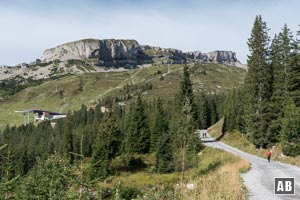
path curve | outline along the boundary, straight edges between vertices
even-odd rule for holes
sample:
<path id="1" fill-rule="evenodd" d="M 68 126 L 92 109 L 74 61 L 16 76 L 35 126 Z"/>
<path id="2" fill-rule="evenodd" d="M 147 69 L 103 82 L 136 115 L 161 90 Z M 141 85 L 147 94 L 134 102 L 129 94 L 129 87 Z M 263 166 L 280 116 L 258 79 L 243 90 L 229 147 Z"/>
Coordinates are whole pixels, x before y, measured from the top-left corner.
<path id="1" fill-rule="evenodd" d="M 230 146 L 222 142 L 218 141 L 211 137 L 207 134 L 207 138 L 201 138 L 201 139 L 205 145 L 211 147 L 221 149 L 241 157 L 242 158 L 248 160 L 251 164 L 251 169 L 246 173 L 242 175 L 243 180 L 248 192 L 249 199 L 252 200 L 296 200 L 296 199 L 300 200 L 300 169 L 299 167 L 275 161 L 267 162 L 267 160 L 244 152 L 240 150 Z M 295 195 L 274 195 L 274 177 L 295 177 Z"/>

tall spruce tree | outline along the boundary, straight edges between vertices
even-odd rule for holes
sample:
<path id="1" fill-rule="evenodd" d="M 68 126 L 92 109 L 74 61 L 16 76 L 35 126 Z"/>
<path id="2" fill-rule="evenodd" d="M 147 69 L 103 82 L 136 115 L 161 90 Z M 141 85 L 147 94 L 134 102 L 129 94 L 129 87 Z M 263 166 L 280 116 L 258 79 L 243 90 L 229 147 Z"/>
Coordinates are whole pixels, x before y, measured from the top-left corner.
<path id="1" fill-rule="evenodd" d="M 177 106 L 176 113 L 172 120 L 172 127 L 171 131 L 174 135 L 174 143 L 176 164 L 175 168 L 181 171 L 181 183 L 183 183 L 185 171 L 190 167 L 197 163 L 197 154 L 201 148 L 201 143 L 199 139 L 197 134 L 195 133 L 197 117 L 196 114 L 197 114 L 196 109 L 194 102 L 194 97 L 193 93 L 192 84 L 190 80 L 190 77 L 187 66 L 184 66 L 183 78 L 180 84 L 179 99 L 180 104 Z"/>
<path id="2" fill-rule="evenodd" d="M 158 143 L 158 139 L 163 133 L 167 131 L 168 127 L 167 121 L 167 117 L 165 112 L 162 106 L 163 102 L 159 99 L 158 98 L 154 105 L 154 112 L 151 120 L 150 127 L 150 152 L 155 152 L 157 148 Z"/>
<path id="3" fill-rule="evenodd" d="M 116 119 L 115 115 L 111 112 L 110 112 L 105 115 L 104 120 L 99 126 L 98 133 L 95 146 L 93 150 L 93 153 L 89 168 L 89 175 L 90 179 L 98 178 L 103 179 L 109 175 L 110 165 L 111 160 L 115 157 L 120 147 L 120 131 Z"/>
<path id="4" fill-rule="evenodd" d="M 74 155 L 70 152 L 74 152 L 73 139 L 72 118 L 67 118 L 65 121 L 63 129 L 64 139 L 64 151 L 65 157 L 67 157 L 71 165 L 72 164 L 73 164 L 74 159 Z M 69 111 L 68 116 L 72 115 L 71 114 Z"/>
<path id="5" fill-rule="evenodd" d="M 300 41 L 297 39 L 295 39 L 292 43 L 292 47 L 290 63 L 290 68 L 288 72 L 288 90 L 289 96 L 294 102 L 297 107 L 300 107 Z M 298 38 L 300 34 L 298 32 Z"/>
<path id="6" fill-rule="evenodd" d="M 197 113 L 198 115 L 197 120 L 198 128 L 203 129 L 207 129 L 210 124 L 210 114 L 208 105 L 208 101 L 204 93 L 202 92 L 197 103 Z"/>
<path id="7" fill-rule="evenodd" d="M 282 132 L 281 143 L 284 155 L 285 154 L 291 156 L 295 156 L 300 154 L 300 109 L 296 107 L 296 106 L 292 99 L 287 100 L 287 104 L 284 109 L 284 116 L 282 120 Z"/>
<path id="8" fill-rule="evenodd" d="M 291 59 L 292 39 L 293 41 L 292 34 L 286 25 L 282 28 L 282 32 L 275 36 L 272 42 L 270 54 L 271 64 L 273 71 L 273 91 L 271 101 L 270 100 L 271 116 L 272 120 L 269 126 L 269 132 L 272 136 L 271 141 L 274 143 L 279 141 L 279 137 L 281 128 L 281 122 L 283 115 L 283 109 L 286 104 L 286 99 L 288 99 L 289 95 L 288 89 L 289 85 L 289 75 Z"/>
<path id="9" fill-rule="evenodd" d="M 251 36 L 248 41 L 248 43 L 250 54 L 248 57 L 248 72 L 246 76 L 245 82 L 247 94 L 248 105 L 247 110 L 247 131 L 250 135 L 252 141 L 257 147 L 266 146 L 269 142 L 272 136 L 268 134 L 268 125 L 271 119 L 270 117 L 269 106 L 268 104 L 271 97 L 272 91 L 272 69 L 269 63 L 269 47 L 268 49 L 269 42 L 268 29 L 266 23 L 263 21 L 261 16 L 257 16 L 255 20 L 253 30 L 252 28 Z"/>
<path id="10" fill-rule="evenodd" d="M 187 65 L 185 65 L 183 69 L 183 77 L 181 82 L 180 83 L 180 89 L 178 97 L 179 101 L 179 107 L 183 107 L 185 105 L 186 101 L 186 99 L 188 99 L 191 106 L 191 109 L 193 120 L 196 121 L 198 117 L 197 114 L 197 109 L 194 100 L 194 96 L 192 87 L 192 83 L 190 77 L 189 69 Z"/>
<path id="11" fill-rule="evenodd" d="M 174 168 L 173 150 L 172 147 L 172 139 L 171 135 L 169 131 L 165 131 L 161 133 L 158 138 L 156 152 L 155 171 L 159 173 L 164 173 L 171 172 Z"/>
<path id="12" fill-rule="evenodd" d="M 124 150 L 126 154 L 141 153 L 145 153 L 149 152 L 150 148 L 150 134 L 148 120 L 145 110 L 144 104 L 142 100 L 140 93 L 137 98 L 133 108 L 131 109 L 130 110 L 130 115 L 127 133 L 126 132 L 124 143 Z"/>

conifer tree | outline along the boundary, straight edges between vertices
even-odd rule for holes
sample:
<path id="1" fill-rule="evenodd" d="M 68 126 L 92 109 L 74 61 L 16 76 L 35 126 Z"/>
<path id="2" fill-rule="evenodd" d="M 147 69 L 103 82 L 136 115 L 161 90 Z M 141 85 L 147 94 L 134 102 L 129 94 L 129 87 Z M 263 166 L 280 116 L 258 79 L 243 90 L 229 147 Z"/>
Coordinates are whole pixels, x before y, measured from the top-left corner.
<path id="1" fill-rule="evenodd" d="M 5 144 L 0 147 L 0 159 L 1 163 L 0 170 L 0 198 L 3 199 L 13 199 L 12 193 L 12 192 L 17 185 L 17 182 L 20 177 L 19 175 L 15 176 L 14 173 L 13 167 L 14 163 L 13 156 L 10 149 L 6 147 L 8 147 L 9 146 Z"/>
<path id="2" fill-rule="evenodd" d="M 286 106 L 284 110 L 284 117 L 282 120 L 282 134 L 281 141 L 283 152 L 287 155 L 291 156 L 295 156 L 300 154 L 300 109 L 296 107 L 296 106 L 292 99 L 289 99 Z"/>
<path id="3" fill-rule="evenodd" d="M 298 39 L 297 39 L 292 42 L 292 47 L 290 63 L 290 68 L 288 72 L 288 95 L 294 102 L 297 107 L 300 107 L 300 43 Z"/>
<path id="4" fill-rule="evenodd" d="M 72 123 L 71 119 L 69 118 L 68 117 L 65 121 L 63 130 L 64 138 L 64 153 L 65 155 L 68 159 L 71 165 L 72 164 L 73 164 L 74 159 L 74 155 L 70 153 L 73 152 L 74 152 L 73 143 L 73 132 L 71 123 Z M 70 113 L 67 115 L 71 115 Z"/>
<path id="5" fill-rule="evenodd" d="M 185 64 L 183 71 L 183 77 L 181 82 L 180 83 L 180 89 L 178 97 L 179 97 L 179 107 L 181 108 L 185 105 L 186 101 L 188 98 L 192 109 L 191 112 L 192 112 L 193 120 L 196 121 L 197 119 L 197 109 L 194 100 L 194 96 L 192 87 L 192 83 L 190 79 L 190 75 L 188 66 L 186 65 Z"/>
<path id="6" fill-rule="evenodd" d="M 155 171 L 159 173 L 164 173 L 171 172 L 174 168 L 173 150 L 172 147 L 172 139 L 171 134 L 167 131 L 163 132 L 162 132 L 158 138 L 156 152 Z"/>
<path id="7" fill-rule="evenodd" d="M 281 129 L 281 125 L 283 114 L 283 110 L 286 104 L 286 101 L 289 97 L 289 79 L 291 59 L 292 41 L 293 41 L 292 34 L 286 25 L 282 28 L 282 32 L 275 36 L 272 42 L 270 54 L 271 64 L 273 71 L 273 88 L 272 95 L 270 103 L 271 115 L 271 122 L 269 126 L 269 135 L 271 135 L 271 142 L 274 143 L 279 141 L 279 137 Z"/>
<path id="8" fill-rule="evenodd" d="M 203 129 L 207 129 L 210 124 L 210 115 L 209 111 L 208 102 L 206 96 L 205 97 L 204 93 L 201 93 L 198 103 L 198 108 L 197 112 L 198 116 L 198 128 Z"/>
<path id="9" fill-rule="evenodd" d="M 133 109 L 131 109 L 130 118 L 127 132 L 125 138 L 124 143 L 125 141 L 124 147 L 125 153 L 129 154 L 136 153 L 145 153 L 149 152 L 150 148 L 150 136 L 148 120 L 145 110 L 144 104 L 142 101 L 141 95 L 139 94 L 134 105 Z"/>
<path id="10" fill-rule="evenodd" d="M 250 49 L 250 54 L 248 57 L 248 72 L 245 79 L 245 82 L 247 94 L 247 131 L 250 135 L 252 141 L 257 147 L 266 146 L 269 142 L 271 136 L 268 133 L 268 125 L 270 121 L 269 111 L 269 107 L 268 103 L 271 97 L 272 91 L 272 70 L 268 60 L 269 56 L 269 51 L 268 46 L 269 42 L 268 29 L 265 22 L 262 20 L 261 16 L 257 16 L 255 20 L 253 30 L 252 28 L 251 36 L 248 41 L 249 51 Z"/>
<path id="11" fill-rule="evenodd" d="M 111 160 L 115 157 L 120 147 L 120 133 L 118 125 L 116 119 L 116 117 L 111 112 L 106 114 L 104 118 L 104 120 L 100 125 L 98 129 L 98 133 L 95 146 L 93 150 L 93 153 L 89 168 L 89 175 L 90 179 L 101 178 L 99 179 L 104 179 L 109 175 L 110 165 Z"/>
<path id="12" fill-rule="evenodd" d="M 152 152 L 156 151 L 158 142 L 158 138 L 167 131 L 167 123 L 166 114 L 162 107 L 162 101 L 159 99 L 158 98 L 154 105 L 155 108 L 154 109 L 153 115 L 150 126 L 150 152 Z"/>
<path id="13" fill-rule="evenodd" d="M 201 143 L 199 139 L 197 134 L 195 134 L 197 117 L 195 108 L 193 91 L 187 66 L 184 66 L 183 79 L 180 84 L 179 98 L 180 102 L 179 107 L 177 106 L 176 110 L 177 114 L 173 118 L 171 133 L 175 134 L 174 135 L 174 142 L 176 165 L 177 170 L 181 170 L 181 183 L 183 182 L 185 170 L 190 167 L 197 163 L 197 158 L 196 154 L 200 151 Z"/>

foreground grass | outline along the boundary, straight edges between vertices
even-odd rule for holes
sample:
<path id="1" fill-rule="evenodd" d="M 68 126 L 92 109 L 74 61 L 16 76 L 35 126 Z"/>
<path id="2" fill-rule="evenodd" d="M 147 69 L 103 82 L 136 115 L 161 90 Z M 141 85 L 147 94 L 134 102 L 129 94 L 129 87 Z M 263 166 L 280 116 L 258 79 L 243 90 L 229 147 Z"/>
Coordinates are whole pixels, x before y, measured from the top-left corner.
<path id="1" fill-rule="evenodd" d="M 221 137 L 221 141 L 231 146 L 239 149 L 248 153 L 264 158 L 266 158 L 266 150 L 264 149 L 256 149 L 255 145 L 254 145 L 247 139 L 247 135 L 243 134 L 238 131 L 232 131 L 230 132 L 226 132 L 223 137 Z M 276 144 L 276 145 L 272 147 L 272 154 L 271 159 L 290 164 L 299 166 L 300 164 L 300 156 L 294 157 L 285 156 L 282 154 L 282 150 L 280 144 Z M 222 134 L 222 128 L 224 121 L 222 118 L 221 120 L 211 127 L 208 130 L 212 137 L 216 138 L 220 137 Z"/>
<path id="2" fill-rule="evenodd" d="M 206 200 L 215 199 L 247 199 L 246 193 L 245 189 L 241 180 L 240 173 L 246 172 L 250 167 L 249 163 L 245 160 L 221 150 L 206 148 L 201 156 L 201 160 L 198 170 L 197 168 L 194 172 L 190 172 L 190 176 L 195 178 L 190 178 L 190 183 L 194 183 L 196 186 L 196 191 L 185 189 L 183 191 L 182 199 L 202 199 Z"/>
<path id="3" fill-rule="evenodd" d="M 240 173 L 247 171 L 249 168 L 249 163 L 241 158 L 220 150 L 209 148 L 205 148 L 198 156 L 200 157 L 198 166 L 185 172 L 185 180 L 183 185 L 180 184 L 180 173 L 159 174 L 153 173 L 153 155 L 154 154 L 142 157 L 146 160 L 148 167 L 135 172 L 121 172 L 117 175 L 111 176 L 103 182 L 99 182 L 97 186 L 113 191 L 116 185 L 120 184 L 129 191 L 136 191 L 140 192 L 136 199 L 181 199 L 185 200 L 202 199 L 247 199 L 245 190 L 240 177 Z M 193 184 L 195 188 L 191 189 L 187 188 L 187 184 Z"/>

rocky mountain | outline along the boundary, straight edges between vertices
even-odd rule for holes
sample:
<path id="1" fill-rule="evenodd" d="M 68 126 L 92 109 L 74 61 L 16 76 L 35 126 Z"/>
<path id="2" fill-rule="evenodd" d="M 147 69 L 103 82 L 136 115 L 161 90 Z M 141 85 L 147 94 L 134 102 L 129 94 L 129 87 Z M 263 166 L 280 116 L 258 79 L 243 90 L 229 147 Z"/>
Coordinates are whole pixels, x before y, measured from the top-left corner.
<path id="1" fill-rule="evenodd" d="M 28 64 L 24 63 L 16 66 L 17 67 L 0 67 L 0 80 L 16 77 L 29 78 L 36 79 L 49 78 L 60 75 L 103 71 L 108 69 L 113 70 L 125 70 L 144 66 L 142 65 L 173 64 L 196 63 L 210 62 L 237 66 L 238 67 L 244 67 L 236 57 L 235 53 L 231 51 L 216 51 L 208 53 L 204 53 L 199 51 L 189 52 L 185 52 L 176 49 L 156 47 L 145 45 L 141 45 L 135 40 L 129 40 L 107 39 L 102 40 L 94 39 L 84 39 L 78 41 L 70 42 L 44 51 L 40 59 Z"/>
<path id="2" fill-rule="evenodd" d="M 141 50 L 140 46 L 137 41 L 133 40 L 124 40 L 106 39 L 104 40 L 88 39 L 72 42 L 57 46 L 57 47 L 45 50 L 41 58 L 42 62 L 48 62 L 56 60 L 67 61 L 73 59 L 85 60 L 87 59 L 93 62 L 94 65 L 101 66 L 109 66 L 120 67 L 118 66 L 126 67 L 135 66 L 140 64 L 151 63 L 151 58 L 145 55 Z"/>
<path id="3" fill-rule="evenodd" d="M 234 52 L 230 51 L 216 51 L 208 53 L 203 53 L 198 51 L 192 52 L 186 52 L 186 53 L 176 49 L 155 47 L 144 45 L 140 45 L 136 40 L 124 40 L 106 39 L 102 40 L 92 39 L 86 39 L 63 44 L 53 48 L 45 50 L 41 58 L 42 62 L 47 62 L 56 60 L 65 61 L 72 59 L 87 59 L 92 61 L 94 65 L 113 67 L 136 67 L 137 65 L 148 64 L 155 62 L 153 59 L 155 58 L 163 63 L 177 63 L 200 62 L 210 62 L 232 64 L 239 63 Z"/>

